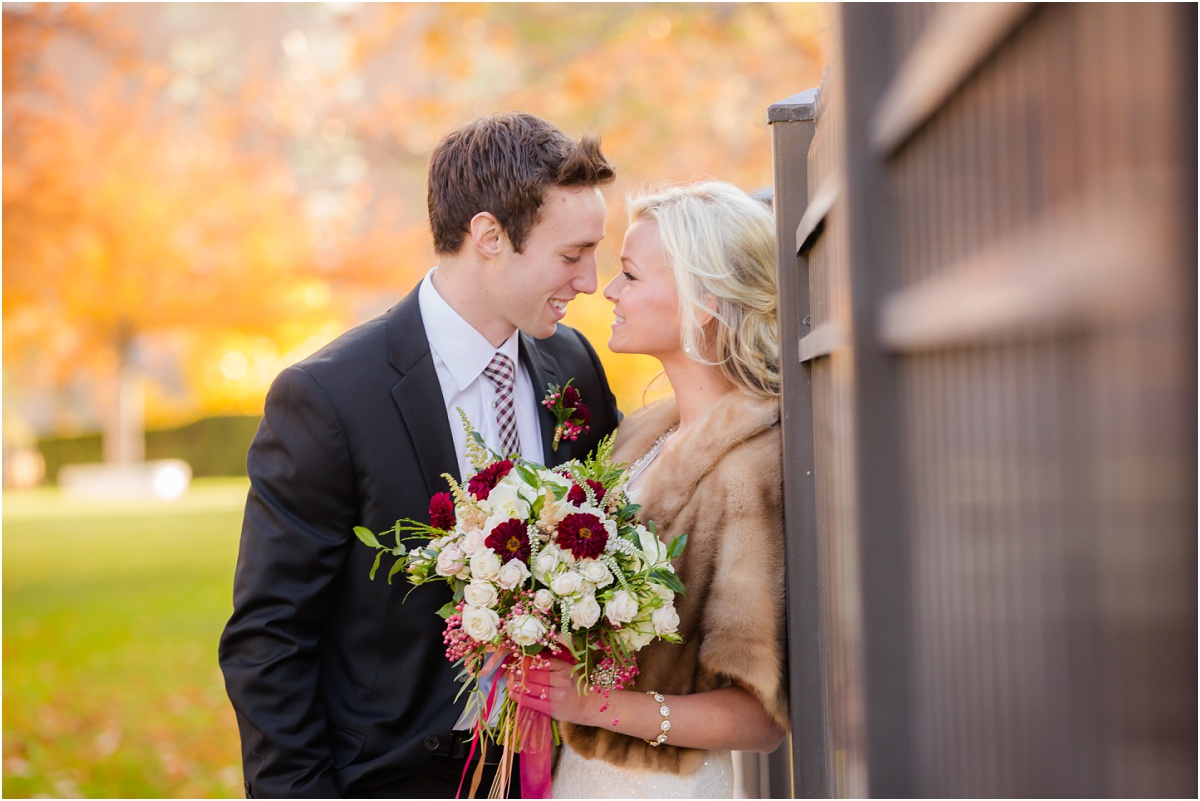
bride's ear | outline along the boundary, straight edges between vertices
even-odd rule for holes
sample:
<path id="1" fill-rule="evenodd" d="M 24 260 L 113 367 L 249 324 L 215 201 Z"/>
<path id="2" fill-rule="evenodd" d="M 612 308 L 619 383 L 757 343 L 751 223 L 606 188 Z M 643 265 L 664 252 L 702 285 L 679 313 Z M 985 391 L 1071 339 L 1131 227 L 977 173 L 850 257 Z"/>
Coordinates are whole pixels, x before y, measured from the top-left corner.
<path id="1" fill-rule="evenodd" d="M 486 258 L 494 258 L 499 254 L 501 247 L 501 241 L 504 236 L 502 228 L 498 220 L 489 212 L 479 212 L 470 220 L 468 233 L 471 244 L 478 253 Z"/>

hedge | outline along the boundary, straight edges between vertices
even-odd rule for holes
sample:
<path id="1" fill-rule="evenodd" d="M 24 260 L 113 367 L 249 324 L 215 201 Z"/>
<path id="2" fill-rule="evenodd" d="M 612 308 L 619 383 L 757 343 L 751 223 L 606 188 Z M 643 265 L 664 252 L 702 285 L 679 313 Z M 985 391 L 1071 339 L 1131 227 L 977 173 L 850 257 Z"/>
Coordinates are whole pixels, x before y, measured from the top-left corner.
<path id="1" fill-rule="evenodd" d="M 222 476 L 246 476 L 245 460 L 247 452 L 262 416 L 217 416 L 202 419 L 181 427 L 146 431 L 146 459 L 178 458 L 188 462 L 195 477 Z M 55 483 L 59 468 L 66 464 L 101 462 L 102 458 L 101 438 L 98 433 L 73 437 L 51 437 L 39 439 L 38 446 L 46 462 L 46 479 L 48 483 Z"/>

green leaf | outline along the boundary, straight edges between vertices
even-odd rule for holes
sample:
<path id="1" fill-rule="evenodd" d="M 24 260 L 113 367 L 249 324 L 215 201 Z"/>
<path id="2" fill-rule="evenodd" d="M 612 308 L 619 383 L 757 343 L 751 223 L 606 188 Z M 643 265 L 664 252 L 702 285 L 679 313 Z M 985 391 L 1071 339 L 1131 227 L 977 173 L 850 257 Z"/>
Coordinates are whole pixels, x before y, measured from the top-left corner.
<path id="1" fill-rule="evenodd" d="M 362 526 L 355 526 L 353 531 L 362 542 L 371 547 L 376 548 L 384 547 L 379 542 L 375 534 L 370 530 Z"/>
<path id="2" fill-rule="evenodd" d="M 404 565 L 404 561 L 399 559 L 398 559 L 389 571 L 387 578 L 389 585 L 391 584 L 394 576 L 401 571 Z"/>
<path id="3" fill-rule="evenodd" d="M 381 559 L 384 553 L 384 550 L 379 550 L 376 556 L 372 567 L 369 573 L 369 578 L 373 580 L 381 562 Z"/>
<path id="4" fill-rule="evenodd" d="M 531 487 L 537 488 L 539 484 L 538 478 L 536 472 L 519 462 L 515 462 L 514 464 L 522 480 Z"/>
<path id="5" fill-rule="evenodd" d="M 656 568 L 648 572 L 649 577 L 671 590 L 680 595 L 685 594 L 685 589 L 683 584 L 676 574 L 663 568 Z"/>
<path id="6" fill-rule="evenodd" d="M 457 603 L 451 600 L 441 607 L 437 612 L 438 616 L 445 620 L 457 613 Z"/>
<path id="7" fill-rule="evenodd" d="M 684 534 L 676 536 L 672 539 L 668 547 L 667 554 L 667 559 L 674 559 L 679 556 L 683 552 L 687 542 L 688 534 Z"/>
<path id="8" fill-rule="evenodd" d="M 531 518 L 538 518 L 545 504 L 545 495 L 540 493 L 531 506 Z"/>

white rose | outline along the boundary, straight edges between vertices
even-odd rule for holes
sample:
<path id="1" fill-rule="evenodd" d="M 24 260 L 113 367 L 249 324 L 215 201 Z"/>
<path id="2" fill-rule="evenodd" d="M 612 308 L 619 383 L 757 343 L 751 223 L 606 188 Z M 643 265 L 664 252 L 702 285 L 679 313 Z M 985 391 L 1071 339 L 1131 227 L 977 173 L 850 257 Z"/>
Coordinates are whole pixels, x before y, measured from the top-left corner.
<path id="1" fill-rule="evenodd" d="M 553 591 L 560 596 L 568 596 L 574 593 L 579 589 L 582 579 L 578 572 L 568 570 L 556 577 L 550 582 L 550 586 Z"/>
<path id="2" fill-rule="evenodd" d="M 547 632 L 547 627 L 537 618 L 531 615 L 520 615 L 511 619 L 508 624 L 508 633 L 514 643 L 523 647 L 533 645 L 541 641 Z"/>
<path id="3" fill-rule="evenodd" d="M 586 596 L 594 595 L 597 588 L 593 582 L 583 579 L 580 583 L 578 590 L 577 589 L 578 594 Z"/>
<path id="4" fill-rule="evenodd" d="M 545 581 L 547 576 L 559 565 L 560 561 L 561 551 L 558 546 L 551 544 L 547 544 L 538 554 L 534 562 L 534 574 L 541 580 Z"/>
<path id="5" fill-rule="evenodd" d="M 470 557 L 470 567 L 473 576 L 482 579 L 491 580 L 497 577 L 501 568 L 501 562 L 500 557 L 487 547 Z"/>
<path id="6" fill-rule="evenodd" d="M 653 631 L 645 630 L 642 626 L 626 626 L 617 632 L 618 637 L 628 650 L 633 651 L 639 650 L 651 641 L 654 637 Z"/>
<path id="7" fill-rule="evenodd" d="M 476 579 L 472 581 L 465 587 L 463 599 L 469 606 L 490 608 L 495 605 L 498 597 L 496 587 L 490 582 Z"/>
<path id="8" fill-rule="evenodd" d="M 639 608 L 635 597 L 630 593 L 624 590 L 617 590 L 610 600 L 606 602 L 604 611 L 607 618 L 613 625 L 619 625 L 632 621 L 637 614 Z"/>
<path id="9" fill-rule="evenodd" d="M 649 566 L 653 567 L 666 561 L 667 548 L 656 535 L 644 526 L 639 525 L 636 529 L 640 548 L 645 554 Z"/>
<path id="10" fill-rule="evenodd" d="M 479 550 L 485 547 L 485 538 L 482 532 L 478 530 L 472 530 L 464 535 L 461 541 L 461 548 L 463 553 L 468 557 L 474 556 Z"/>
<path id="11" fill-rule="evenodd" d="M 583 577 L 597 587 L 602 588 L 612 583 L 613 577 L 610 570 L 602 561 L 596 560 L 585 560 L 581 565 Z"/>
<path id="12" fill-rule="evenodd" d="M 462 611 L 462 627 L 473 640 L 486 643 L 494 640 L 498 633 L 499 617 L 497 613 L 491 609 L 475 607 L 467 604 Z"/>
<path id="13" fill-rule="evenodd" d="M 572 625 L 578 629 L 587 629 L 594 625 L 600 617 L 601 609 L 594 596 L 588 595 L 573 604 L 570 616 Z"/>
<path id="14" fill-rule="evenodd" d="M 555 598 L 554 594 L 550 590 L 544 589 L 540 589 L 536 591 L 533 602 L 535 607 L 542 611 L 548 611 L 553 605 Z"/>
<path id="15" fill-rule="evenodd" d="M 678 614 L 673 604 L 668 603 L 654 610 L 652 614 L 652 621 L 656 635 L 672 634 L 677 632 L 680 622 Z"/>
<path id="16" fill-rule="evenodd" d="M 524 482 L 514 468 L 497 486 L 490 491 L 488 499 L 483 503 L 492 515 L 507 518 L 526 519 L 530 514 L 532 502 L 537 498 L 538 490 Z"/>
<path id="17" fill-rule="evenodd" d="M 457 544 L 450 544 L 439 553 L 437 558 L 436 573 L 441 576 L 447 577 L 456 575 L 462 568 L 463 553 Z"/>
<path id="18" fill-rule="evenodd" d="M 530 576 L 529 570 L 522 560 L 513 558 L 509 560 L 502 566 L 496 579 L 496 583 L 500 585 L 503 589 L 511 590 Z"/>

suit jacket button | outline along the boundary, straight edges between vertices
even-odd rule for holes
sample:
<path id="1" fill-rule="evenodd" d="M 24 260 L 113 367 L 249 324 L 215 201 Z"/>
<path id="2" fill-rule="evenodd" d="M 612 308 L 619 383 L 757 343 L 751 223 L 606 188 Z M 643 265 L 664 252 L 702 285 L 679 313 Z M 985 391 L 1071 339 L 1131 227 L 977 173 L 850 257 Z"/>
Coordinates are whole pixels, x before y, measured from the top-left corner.
<path id="1" fill-rule="evenodd" d="M 247 799 L 252 799 L 253 797 L 251 785 L 248 781 L 244 782 L 244 787 Z"/>
<path id="2" fill-rule="evenodd" d="M 427 736 L 423 742 L 427 750 L 432 752 L 437 750 L 440 745 L 440 739 L 436 736 Z"/>

